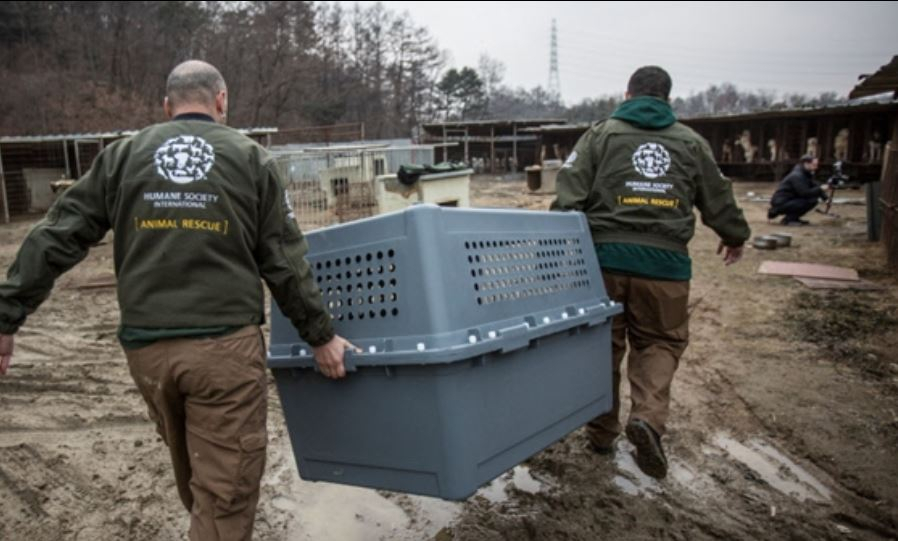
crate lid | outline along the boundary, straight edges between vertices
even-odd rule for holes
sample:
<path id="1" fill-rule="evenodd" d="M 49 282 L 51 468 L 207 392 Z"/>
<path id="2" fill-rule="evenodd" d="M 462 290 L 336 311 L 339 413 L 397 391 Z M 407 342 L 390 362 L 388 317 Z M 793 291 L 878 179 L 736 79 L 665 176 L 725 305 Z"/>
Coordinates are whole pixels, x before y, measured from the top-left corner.
<path id="1" fill-rule="evenodd" d="M 622 310 L 607 297 L 586 216 L 578 212 L 548 212 L 513 209 L 451 209 L 421 204 L 401 211 L 311 232 L 307 237 L 309 246 L 308 259 L 337 332 L 363 350 L 362 354 L 351 354 L 349 363 L 358 366 L 447 363 L 494 351 L 510 351 L 552 333 L 568 331 L 579 326 L 600 324 Z M 314 366 L 311 347 L 302 341 L 292 324 L 281 313 L 276 303 L 272 303 L 271 366 Z"/>

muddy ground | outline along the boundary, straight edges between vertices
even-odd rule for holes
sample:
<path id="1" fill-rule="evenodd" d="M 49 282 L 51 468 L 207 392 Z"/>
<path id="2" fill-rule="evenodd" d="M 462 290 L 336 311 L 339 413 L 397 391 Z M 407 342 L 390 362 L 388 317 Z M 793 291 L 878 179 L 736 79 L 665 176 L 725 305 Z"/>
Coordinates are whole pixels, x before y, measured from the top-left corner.
<path id="1" fill-rule="evenodd" d="M 795 237 L 792 247 L 771 253 L 749 249 L 742 263 L 725 269 L 715 254 L 715 236 L 701 226 L 690 248 L 695 262 L 691 299 L 691 342 L 675 380 L 668 446 L 672 472 L 664 482 L 653 481 L 637 471 L 627 442 L 619 440 L 614 457 L 599 457 L 589 452 L 579 431 L 539 454 L 463 504 L 334 485 L 306 483 L 298 479 L 274 385 L 270 385 L 270 449 L 256 526 L 257 540 L 436 539 L 440 540 L 599 539 L 898 539 L 898 305 L 898 277 L 886 270 L 881 246 L 866 242 L 863 206 L 841 205 L 832 208 L 841 218 L 811 215 L 812 226 L 788 229 Z M 101 284 L 111 278 L 111 244 L 96 247 L 84 263 L 60 279 L 53 294 L 17 336 L 17 353 L 9 375 L 0 380 L 0 540 L 184 540 L 187 520 L 177 496 L 164 447 L 151 426 L 114 336 L 119 316 L 112 287 L 83 288 L 86 283 Z M 877 292 L 814 292 L 789 278 L 758 275 L 756 270 L 763 259 L 826 263 L 855 267 L 863 278 L 887 287 Z M 545 208 L 552 197 L 524 194 L 523 183 L 480 178 L 472 187 L 476 206 Z M 740 183 L 735 187 L 756 235 L 783 229 L 765 221 L 765 203 L 751 201 L 746 193 L 768 194 L 772 185 Z M 21 221 L 0 228 L 0 266 L 7 267 L 31 222 Z M 845 191 L 847 198 L 861 198 L 862 192 Z"/>

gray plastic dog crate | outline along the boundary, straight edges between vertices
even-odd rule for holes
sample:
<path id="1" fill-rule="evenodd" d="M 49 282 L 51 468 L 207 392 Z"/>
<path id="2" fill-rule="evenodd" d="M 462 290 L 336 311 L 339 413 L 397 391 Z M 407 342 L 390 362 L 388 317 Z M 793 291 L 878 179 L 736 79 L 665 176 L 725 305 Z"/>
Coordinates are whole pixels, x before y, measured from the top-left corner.
<path id="1" fill-rule="evenodd" d="M 579 213 L 454 209 L 422 204 L 406 210 L 309 233 L 309 260 L 338 332 L 364 351 L 346 354 L 347 378 L 335 381 L 318 374 L 312 352 L 274 304 L 268 363 L 275 377 L 301 478 L 318 480 L 464 500 L 484 484 L 612 407 L 610 318 L 623 310 L 607 298 L 585 217 Z"/>

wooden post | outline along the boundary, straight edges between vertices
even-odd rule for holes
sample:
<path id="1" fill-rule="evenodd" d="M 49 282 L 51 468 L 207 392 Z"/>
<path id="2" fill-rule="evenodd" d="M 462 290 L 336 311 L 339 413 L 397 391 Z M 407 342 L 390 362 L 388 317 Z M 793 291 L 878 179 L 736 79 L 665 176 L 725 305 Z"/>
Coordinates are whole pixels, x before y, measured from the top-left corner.
<path id="1" fill-rule="evenodd" d="M 828 145 L 826 149 L 827 155 L 834 163 L 836 160 L 836 144 L 834 140 L 836 133 L 836 128 L 835 123 L 831 120 L 826 123 L 826 141 Z"/>
<path id="2" fill-rule="evenodd" d="M 466 126 L 464 132 L 464 160 L 466 165 L 470 164 L 469 159 L 469 128 L 470 127 Z"/>
<path id="3" fill-rule="evenodd" d="M 495 126 L 491 126 L 490 134 L 490 169 L 491 173 L 495 174 Z"/>
<path id="4" fill-rule="evenodd" d="M 882 215 L 881 238 L 886 250 L 888 265 L 894 269 L 898 269 L 898 165 L 896 161 L 898 157 L 898 152 L 893 151 L 896 139 L 884 146 L 880 192 L 878 200 L 881 205 Z M 896 122 L 896 128 L 893 133 L 893 137 L 898 137 L 898 122 Z"/>
<path id="5" fill-rule="evenodd" d="M 443 154 L 443 162 L 447 162 L 447 131 L 446 126 L 444 123 L 442 126 L 442 138 L 443 146 L 442 150 Z"/>
<path id="6" fill-rule="evenodd" d="M 827 120 L 824 135 L 818 143 L 821 155 L 819 158 L 820 163 L 823 164 L 825 159 L 832 159 L 834 162 L 833 153 L 834 150 L 833 139 L 834 128 L 832 120 Z"/>
<path id="7" fill-rule="evenodd" d="M 76 167 L 76 172 L 78 179 L 82 175 L 82 171 L 81 164 L 79 148 L 79 141 L 76 139 L 74 142 L 75 161 Z"/>
<path id="8" fill-rule="evenodd" d="M 757 161 L 765 161 L 765 157 L 767 150 L 764 134 L 764 124 L 760 122 L 759 129 L 759 138 L 757 146 L 758 150 L 755 154 L 758 154 Z"/>
<path id="9" fill-rule="evenodd" d="M 712 147 L 712 155 L 715 156 L 715 161 L 719 163 L 722 159 L 722 144 L 720 140 L 720 125 L 715 123 L 713 126 L 711 133 L 711 139 L 710 143 Z"/>
<path id="10" fill-rule="evenodd" d="M 892 122 L 893 122 L 892 127 L 893 128 L 892 135 L 890 140 L 895 144 L 898 144 L 898 115 L 893 115 Z M 886 132 L 887 130 L 889 128 L 886 128 Z"/>
<path id="11" fill-rule="evenodd" d="M 5 180 L 5 175 L 2 162 L 2 152 L 0 152 L 0 189 L 2 189 L 3 201 L 3 209 L 4 223 L 9 223 L 10 221 L 8 201 L 8 197 L 7 188 Z"/>
<path id="12" fill-rule="evenodd" d="M 517 135 L 517 124 L 513 122 L 513 159 L 516 170 L 518 166 L 517 142 L 518 144 Z"/>
<path id="13" fill-rule="evenodd" d="M 67 180 L 72 178 L 71 172 L 70 162 L 67 150 L 67 140 L 63 139 L 62 144 L 64 159 L 66 175 Z"/>
<path id="14" fill-rule="evenodd" d="M 778 182 L 782 177 L 784 173 L 783 169 L 785 160 L 782 158 L 786 149 L 785 141 L 786 143 L 785 132 L 786 132 L 785 121 L 781 120 L 777 125 L 775 138 L 777 150 L 774 171 L 774 182 Z"/>

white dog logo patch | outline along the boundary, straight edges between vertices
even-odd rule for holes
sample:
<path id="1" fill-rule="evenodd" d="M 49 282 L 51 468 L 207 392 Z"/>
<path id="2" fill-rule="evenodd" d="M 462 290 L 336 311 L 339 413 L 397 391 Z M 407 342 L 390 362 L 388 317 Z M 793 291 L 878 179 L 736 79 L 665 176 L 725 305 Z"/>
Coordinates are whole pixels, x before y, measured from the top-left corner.
<path id="1" fill-rule="evenodd" d="M 205 179 L 215 160 L 214 148 L 200 137 L 191 135 L 181 135 L 168 140 L 156 150 L 154 157 L 157 173 L 164 178 L 179 184 L 187 184 Z"/>
<path id="2" fill-rule="evenodd" d="M 637 148 L 632 157 L 632 163 L 637 172 L 647 178 L 654 179 L 666 175 L 671 163 L 670 155 L 661 143 L 645 143 Z"/>

